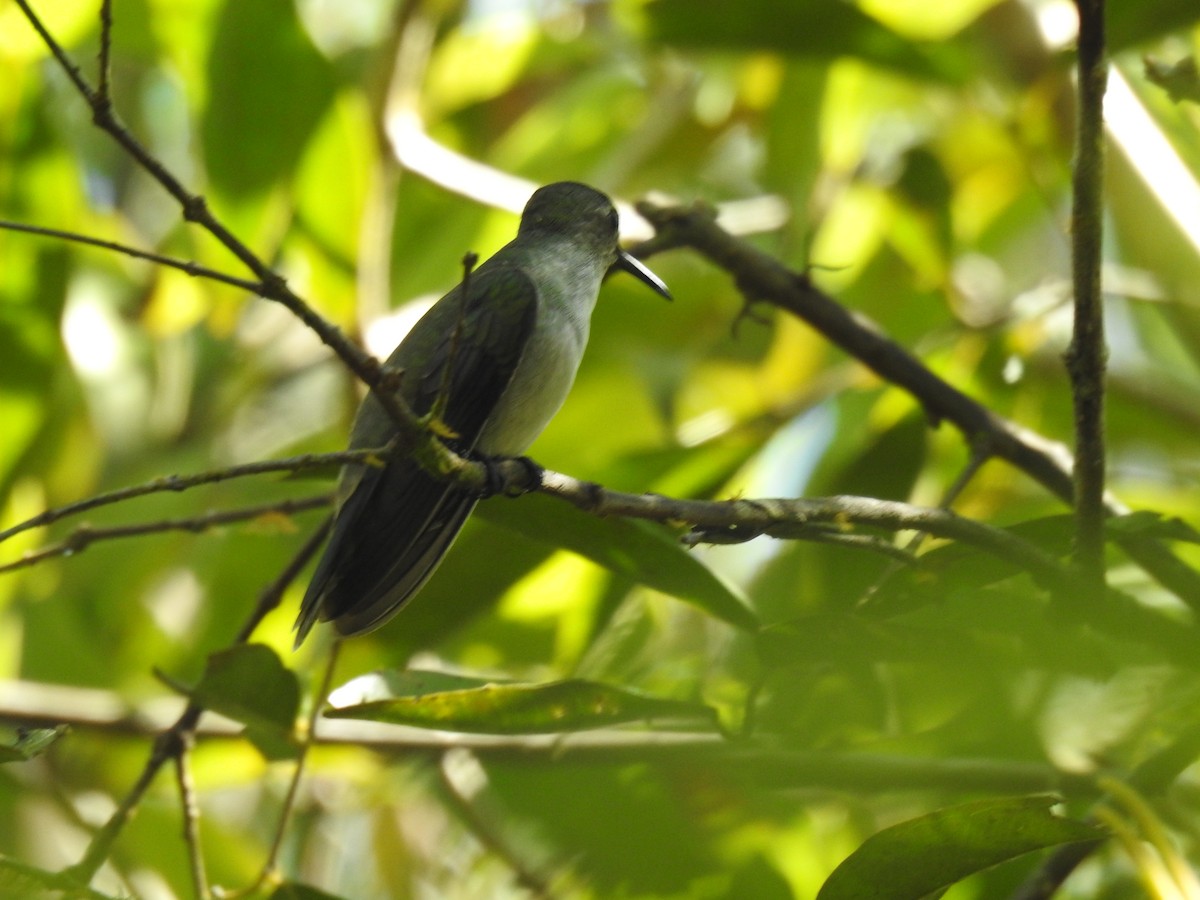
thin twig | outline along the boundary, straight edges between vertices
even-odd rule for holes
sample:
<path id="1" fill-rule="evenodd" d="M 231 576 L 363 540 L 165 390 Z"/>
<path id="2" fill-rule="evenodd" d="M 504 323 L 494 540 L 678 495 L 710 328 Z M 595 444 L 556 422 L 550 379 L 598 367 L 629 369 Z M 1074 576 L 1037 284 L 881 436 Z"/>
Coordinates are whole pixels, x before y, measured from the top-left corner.
<path id="1" fill-rule="evenodd" d="M 54 238 L 60 240 L 92 246 L 181 271 L 190 276 L 204 278 L 255 293 L 261 288 L 258 282 L 232 276 L 189 261 L 180 260 L 166 255 L 145 251 L 123 244 L 68 231 L 5 220 L 0 220 L 0 229 Z"/>
<path id="2" fill-rule="evenodd" d="M 238 509 L 216 511 L 190 518 L 169 519 L 100 528 L 84 525 L 77 528 L 62 541 L 28 553 L 16 560 L 0 566 L 0 574 L 35 565 L 52 558 L 77 555 L 98 542 L 175 531 L 199 533 L 221 525 L 250 520 L 273 514 L 290 515 L 328 506 L 332 501 L 331 495 L 323 495 L 297 500 L 290 499 Z"/>
<path id="3" fill-rule="evenodd" d="M 441 470 L 454 470 L 458 458 L 423 428 L 402 397 L 384 388 L 381 370 L 377 361 L 350 340 L 336 327 L 322 317 L 288 287 L 284 279 L 257 256 L 212 213 L 204 197 L 190 192 L 116 117 L 110 98 L 92 87 L 30 6 L 27 0 L 16 0 L 18 6 L 91 109 L 94 124 L 106 133 L 180 205 L 184 220 L 195 224 L 207 231 L 246 266 L 259 281 L 252 289 L 257 295 L 282 304 L 315 333 L 374 394 L 401 434 L 415 446 L 415 453 L 423 464 Z"/>
<path id="4" fill-rule="evenodd" d="M 145 765 L 137 780 L 104 825 L 93 837 L 82 859 L 63 872 L 64 876 L 83 884 L 88 884 L 109 856 L 114 844 L 159 771 L 166 762 L 178 757 L 182 743 L 193 735 L 204 709 L 196 701 L 189 701 L 179 718 L 168 728 L 158 735 Z M 244 644 L 267 613 L 274 608 L 286 587 L 312 558 L 319 546 L 327 528 L 327 522 L 302 546 L 282 572 L 264 591 L 258 602 L 232 641 L 232 645 Z"/>
<path id="5" fill-rule="evenodd" d="M 190 769 L 190 755 L 194 742 L 194 736 L 191 732 L 180 735 L 179 751 L 175 759 L 176 776 L 180 797 L 183 820 L 183 837 L 187 849 L 195 896 L 200 900 L 207 900 L 211 896 L 202 852 L 199 825 L 199 810 L 194 783 Z"/>
<path id="6" fill-rule="evenodd" d="M 950 510 L 957 499 L 989 458 L 986 449 L 975 447 L 963 468 L 953 482 L 944 491 L 938 505 L 939 509 Z M 867 608 L 878 593 L 903 567 L 903 563 L 898 560 L 889 565 L 885 571 L 865 590 L 854 606 L 861 610 Z M 914 556 L 929 536 L 926 532 L 919 531 L 903 546 L 903 552 Z"/>
<path id="7" fill-rule="evenodd" d="M 44 896 L 44 891 L 40 892 L 32 888 L 33 885 L 59 893 L 74 900 L 118 900 L 112 895 L 95 890 L 80 884 L 67 874 L 48 872 L 41 868 L 0 853 L 0 860 L 5 876 L 4 886 L 31 886 L 30 896 Z M 4 896 L 16 897 L 15 892 Z"/>
<path id="8" fill-rule="evenodd" d="M 100 11 L 100 44 L 98 56 L 98 84 L 97 95 L 100 100 L 111 102 L 110 83 L 110 69 L 113 17 L 112 12 L 112 0 L 102 0 Z"/>
<path id="9" fill-rule="evenodd" d="M 1076 0 L 1079 18 L 1078 57 L 1078 105 L 1076 152 L 1072 184 L 1073 198 L 1071 220 L 1072 262 L 1074 294 L 1074 331 L 1065 359 L 1071 382 L 1074 403 L 1076 439 L 1074 473 L 1076 524 L 1076 560 L 1084 583 L 1090 592 L 1098 595 L 1104 583 L 1105 456 L 1104 413 L 1106 350 L 1101 283 L 1104 149 L 1103 104 L 1107 74 L 1105 42 L 1104 0 Z"/>
<path id="10" fill-rule="evenodd" d="M 644 202 L 638 207 L 668 246 L 689 246 L 731 275 L 741 293 L 750 300 L 772 303 L 798 317 L 887 381 L 910 393 L 922 405 L 931 422 L 948 421 L 960 430 L 977 451 L 1006 460 L 1065 501 L 1073 504 L 1074 490 L 1071 453 L 1061 444 L 1043 437 L 999 415 L 944 380 L 862 314 L 852 313 L 813 284 L 806 274 L 789 269 L 773 257 L 722 229 L 705 208 L 662 207 Z M 1123 534 L 1116 539 L 1128 555 L 1196 611 L 1200 611 L 1200 575 L 1154 538 Z M 1128 509 L 1112 497 L 1106 497 L 1107 515 L 1127 514 Z M 639 258 L 646 255 L 646 245 L 630 248 Z"/>
<path id="11" fill-rule="evenodd" d="M 178 756 L 181 737 L 194 729 L 202 710 L 196 702 L 189 702 L 176 722 L 156 738 L 147 762 L 135 783 L 122 799 L 117 808 L 101 828 L 93 837 L 82 859 L 64 871 L 64 875 L 85 884 L 89 883 L 110 855 L 114 844 L 159 771 L 165 763 Z"/>
<path id="12" fill-rule="evenodd" d="M 332 526 L 333 516 L 329 515 L 325 518 L 275 579 L 263 589 L 251 614 L 243 624 L 234 639 L 233 643 L 240 644 L 247 642 L 259 623 L 271 612 L 278 607 L 288 586 L 294 581 L 325 540 Z"/>
<path id="13" fill-rule="evenodd" d="M 341 641 L 335 639 L 331 645 L 328 658 L 310 710 L 306 720 L 306 729 L 300 744 L 295 766 L 282 805 L 277 826 L 268 853 L 258 876 L 250 886 L 240 890 L 223 892 L 222 896 L 231 899 L 253 895 L 275 876 L 280 852 L 302 780 L 308 755 L 316 739 L 316 727 L 326 699 L 331 689 Z"/>
<path id="14" fill-rule="evenodd" d="M 280 472 L 295 472 L 386 457 L 394 449 L 389 447 L 344 451 L 326 454 L 309 454 L 278 460 L 270 460 L 232 466 L 222 469 L 186 475 L 169 475 L 140 484 L 92 496 L 83 500 L 50 509 L 0 532 L 0 543 L 22 532 L 51 524 L 62 519 L 106 506 L 157 493 L 180 492 L 199 486 L 250 476 Z"/>

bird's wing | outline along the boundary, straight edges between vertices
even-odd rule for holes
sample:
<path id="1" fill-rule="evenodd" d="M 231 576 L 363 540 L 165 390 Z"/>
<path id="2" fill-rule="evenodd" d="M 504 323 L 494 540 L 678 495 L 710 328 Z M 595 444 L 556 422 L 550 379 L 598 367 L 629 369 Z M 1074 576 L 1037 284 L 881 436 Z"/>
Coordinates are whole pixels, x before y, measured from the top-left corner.
<path id="1" fill-rule="evenodd" d="M 423 585 L 447 551 L 477 500 L 474 494 L 429 476 L 414 462 L 398 458 L 382 466 L 359 465 L 346 473 L 354 487 L 338 510 L 330 541 L 305 594 L 297 624 L 297 646 L 317 620 L 332 621 L 343 636 L 362 633 L 380 625 Z M 469 278 L 466 304 L 461 287 L 448 295 L 426 314 L 389 360 L 388 365 L 405 370 L 400 389 L 416 413 L 425 414 L 441 399 L 440 419 L 456 435 L 447 442 L 460 452 L 470 452 L 512 377 L 535 324 L 538 306 L 536 285 L 520 268 L 483 268 Z M 363 439 L 356 424 L 355 446 Z M 416 360 L 422 360 L 421 372 L 416 371 Z M 370 396 L 363 402 L 379 404 Z"/>

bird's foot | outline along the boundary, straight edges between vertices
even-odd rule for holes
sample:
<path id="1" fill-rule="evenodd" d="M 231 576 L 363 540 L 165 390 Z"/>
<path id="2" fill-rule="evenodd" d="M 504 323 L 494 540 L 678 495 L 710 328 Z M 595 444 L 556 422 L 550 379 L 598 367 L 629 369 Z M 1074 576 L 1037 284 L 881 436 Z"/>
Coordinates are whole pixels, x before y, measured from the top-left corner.
<path id="1" fill-rule="evenodd" d="M 540 489 L 543 483 L 544 469 L 530 458 L 523 457 L 484 457 L 479 460 L 485 468 L 485 484 L 480 493 L 480 499 L 484 499 L 500 494 L 511 497 L 520 496 Z M 524 471 L 524 477 L 517 483 L 513 485 L 513 479 L 505 475 L 502 468 L 508 462 L 517 463 Z"/>

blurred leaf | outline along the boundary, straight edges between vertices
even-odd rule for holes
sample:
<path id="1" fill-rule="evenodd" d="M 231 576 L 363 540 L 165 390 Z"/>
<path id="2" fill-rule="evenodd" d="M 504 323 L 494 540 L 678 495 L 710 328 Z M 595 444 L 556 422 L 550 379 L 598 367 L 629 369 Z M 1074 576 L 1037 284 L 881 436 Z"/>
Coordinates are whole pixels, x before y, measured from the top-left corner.
<path id="1" fill-rule="evenodd" d="M 209 95 L 202 130 L 204 153 L 210 180 L 226 197 L 239 199 L 259 194 L 291 174 L 334 97 L 334 80 L 328 62 L 320 55 L 298 22 L 292 0 L 255 0 L 255 2 L 225 2 L 218 20 L 208 60 Z"/>
<path id="2" fill-rule="evenodd" d="M 1147 79 L 1167 92 L 1171 100 L 1178 103 L 1184 100 L 1190 100 L 1194 103 L 1200 103 L 1200 75 L 1195 56 L 1187 56 L 1172 64 L 1162 63 L 1149 58 L 1145 59 L 1145 74 Z"/>
<path id="3" fill-rule="evenodd" d="M 1106 519 L 1105 526 L 1110 535 L 1121 537 L 1130 536 L 1153 537 L 1165 540 L 1181 541 L 1191 543 L 1200 543 L 1200 532 L 1178 517 L 1170 516 L 1151 510 L 1139 510 L 1131 513 Z"/>
<path id="4" fill-rule="evenodd" d="M 924 417 L 919 415 L 909 415 L 883 431 L 839 472 L 831 486 L 831 493 L 850 493 L 884 499 L 907 500 L 925 459 L 927 443 L 928 425 Z"/>
<path id="5" fill-rule="evenodd" d="M 1107 36 L 1110 52 L 1115 52 L 1186 27 L 1200 21 L 1200 11 L 1192 0 L 1109 0 L 1105 14 Z"/>
<path id="6" fill-rule="evenodd" d="M 493 502 L 481 504 L 477 513 L 490 522 L 520 533 L 534 540 L 573 551 L 622 576 L 690 603 L 717 618 L 743 630 L 754 630 L 759 623 L 740 594 L 683 547 L 663 526 L 639 520 L 602 519 L 575 509 L 553 498 L 532 494 L 511 502 Z"/>
<path id="7" fill-rule="evenodd" d="M 279 886 L 270 896 L 270 900 L 343 900 L 342 896 L 329 893 L 308 885 L 296 882 L 288 882 Z"/>
<path id="8" fill-rule="evenodd" d="M 955 542 L 941 545 L 921 555 L 918 566 L 901 570 L 887 580 L 876 593 L 875 601 L 882 604 L 906 594 L 923 594 L 926 601 L 954 592 L 977 590 L 1015 576 L 1028 574 L 1018 563 L 992 553 L 986 553 L 973 546 Z M 1033 544 L 1050 556 L 1064 559 L 1069 553 L 1075 530 L 1074 519 L 1066 514 L 1032 520 L 1008 527 L 1004 530 Z"/>
<path id="9" fill-rule="evenodd" d="M 730 887 L 725 896 L 731 900 L 738 898 L 754 898 L 754 900 L 793 900 L 794 894 L 788 881 L 772 863 L 762 855 L 757 855 L 735 871 Z"/>
<path id="10" fill-rule="evenodd" d="M 118 900 L 113 896 L 73 882 L 60 873 L 47 871 L 0 854 L 0 898 L 15 900 L 47 900 L 54 898 L 61 900 Z"/>
<path id="11" fill-rule="evenodd" d="M 849 55 L 917 78 L 956 82 L 962 79 L 962 60 L 946 52 L 945 45 L 924 47 L 905 39 L 849 3 L 798 1 L 781 4 L 772 0 L 749 0 L 732 6 L 715 0 L 651 0 L 646 9 L 654 39 L 682 45 L 744 50 L 772 50 L 792 55 L 829 59 Z"/>
<path id="12" fill-rule="evenodd" d="M 68 725 L 60 725 L 53 728 L 20 729 L 12 742 L 0 743 L 0 763 L 28 760 L 44 753 L 48 747 L 69 731 Z"/>
<path id="13" fill-rule="evenodd" d="M 899 622 L 873 620 L 864 616 L 836 612 L 813 614 L 764 628 L 756 637 L 756 645 L 761 659 L 768 665 L 785 666 L 820 662 L 861 665 L 875 662 L 911 660 L 947 664 L 953 661 L 965 662 L 978 657 L 979 649 L 967 635 L 954 629 L 912 625 Z"/>
<path id="14" fill-rule="evenodd" d="M 390 683 L 402 692 L 390 698 L 326 710 L 325 717 L 363 719 L 413 726 L 471 733 L 516 734 L 563 733 L 605 727 L 632 721 L 669 720 L 715 724 L 715 712 L 709 707 L 693 703 L 656 698 L 602 684 L 575 679 L 545 684 L 489 683 L 480 679 L 478 687 L 446 690 L 440 679 L 429 679 L 430 673 L 418 673 L 416 679 L 393 678 Z M 350 689 L 353 682 L 338 691 Z"/>
<path id="15" fill-rule="evenodd" d="M 1060 800 L 1044 794 L 1025 797 L 978 801 L 948 808 L 901 823 L 873 835 L 835 869 L 818 894 L 818 900 L 860 900 L 866 896 L 882 900 L 919 900 L 972 874 L 1022 854 L 1062 844 L 1104 839 L 1107 833 L 1093 826 L 1054 815 L 1048 809 Z"/>
<path id="16" fill-rule="evenodd" d="M 523 71 L 538 40 L 539 33 L 531 19 L 520 15 L 499 13 L 490 16 L 487 22 L 455 29 L 439 45 L 430 62 L 425 86 L 432 115 L 442 115 L 467 105 L 492 99 L 511 88 Z M 478 65 L 480 59 L 489 59 L 490 65 Z"/>
<path id="17" fill-rule="evenodd" d="M 42 247 L 36 252 L 28 273 L 35 293 L 24 303 L 4 302 L 8 299 L 0 291 L 0 355 L 6 362 L 0 369 L 0 408 L 3 412 L 4 438 L 0 443 L 0 492 L 10 487 L 19 463 L 34 442 L 47 419 L 53 382 L 52 373 L 66 362 L 58 327 L 66 289 L 67 257 L 62 247 Z"/>
<path id="18" fill-rule="evenodd" d="M 300 701 L 300 688 L 295 674 L 285 667 L 273 649 L 261 644 L 236 645 L 212 654 L 208 658 L 203 675 L 195 687 L 180 689 L 206 708 L 242 723 L 247 727 L 247 735 L 269 759 L 286 758 L 294 755 L 295 750 L 290 741 Z"/>
<path id="19" fill-rule="evenodd" d="M 572 859 L 572 866 L 592 885 L 597 897 L 669 897 L 706 896 L 710 893 L 685 890 L 693 881 L 723 870 L 714 818 L 727 813 L 738 821 L 747 807 L 729 777 L 682 755 L 668 766 L 622 765 L 598 760 L 581 764 L 569 758 L 548 765 L 512 757 L 488 759 L 485 764 L 488 784 L 506 814 L 505 821 L 525 825 L 536 836 L 536 845 L 544 855 L 549 845 L 552 860 Z"/>

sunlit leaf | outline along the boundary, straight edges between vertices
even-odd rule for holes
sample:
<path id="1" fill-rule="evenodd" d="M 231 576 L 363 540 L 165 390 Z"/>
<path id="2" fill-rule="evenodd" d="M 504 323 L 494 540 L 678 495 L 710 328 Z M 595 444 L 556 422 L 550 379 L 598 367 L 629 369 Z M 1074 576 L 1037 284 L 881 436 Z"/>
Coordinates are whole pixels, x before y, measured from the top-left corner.
<path id="1" fill-rule="evenodd" d="M 753 630 L 759 623 L 738 592 L 692 555 L 662 526 L 637 520 L 601 519 L 576 510 L 564 503 L 540 495 L 529 495 L 510 503 L 496 502 L 481 504 L 478 514 L 493 523 L 518 532 L 538 541 L 573 551 L 620 575 L 693 604 L 713 616 L 742 629 Z"/>
<path id="2" fill-rule="evenodd" d="M 447 689 L 442 680 L 421 672 L 415 679 L 392 678 L 389 685 L 405 692 L 363 703 L 327 710 L 327 718 L 352 718 L 470 733 L 521 734 L 561 733 L 606 727 L 633 721 L 683 721 L 712 726 L 715 721 L 714 711 L 704 705 L 657 698 L 607 685 L 576 679 L 544 684 L 483 683 L 479 686 Z M 352 692 L 353 683 L 339 690 Z"/>
<path id="3" fill-rule="evenodd" d="M 883 900 L 919 900 L 974 873 L 1020 855 L 1048 847 L 1077 842 L 1102 840 L 1107 834 L 1094 826 L 1057 816 L 1049 810 L 1060 799 L 1046 794 L 1025 797 L 978 801 L 944 809 L 892 826 L 870 837 L 831 874 L 818 895 L 818 900 L 860 900 L 866 896 Z"/>
<path id="4" fill-rule="evenodd" d="M 40 755 L 69 730 L 68 726 L 60 725 L 53 728 L 20 729 L 13 740 L 0 743 L 0 763 L 28 760 Z"/>
<path id="5" fill-rule="evenodd" d="M 772 50 L 790 54 L 823 58 L 853 56 L 921 78 L 956 80 L 961 77 L 961 60 L 939 52 L 936 46 L 922 47 L 905 39 L 850 4 L 805 2 L 781 4 L 767 0 L 753 0 L 729 6 L 712 0 L 653 0 L 646 8 L 654 37 L 670 43 L 741 50 Z"/>

